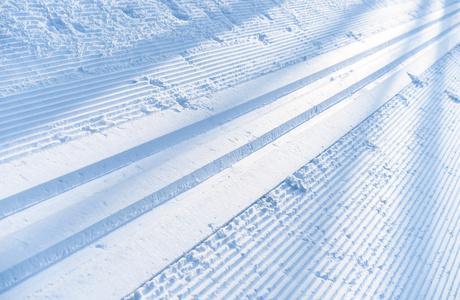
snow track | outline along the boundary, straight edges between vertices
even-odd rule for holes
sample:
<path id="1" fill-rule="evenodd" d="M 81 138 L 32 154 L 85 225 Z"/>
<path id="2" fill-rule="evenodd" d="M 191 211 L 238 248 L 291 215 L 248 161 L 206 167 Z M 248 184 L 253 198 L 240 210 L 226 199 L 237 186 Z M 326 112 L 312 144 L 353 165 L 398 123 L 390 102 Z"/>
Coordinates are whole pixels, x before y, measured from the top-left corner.
<path id="1" fill-rule="evenodd" d="M 64 61 L 49 62 L 32 65 L 29 61 L 26 68 L 37 74 L 31 74 L 12 62 L 3 68 L 5 76 L 1 81 L 5 96 L 0 107 L 1 124 L 0 137 L 0 161 L 4 161 L 38 148 L 59 144 L 66 140 L 118 124 L 167 107 L 193 106 L 195 98 L 209 96 L 209 90 L 219 90 L 242 82 L 307 58 L 305 52 L 310 57 L 330 51 L 353 41 L 367 37 L 381 30 L 409 21 L 410 15 L 417 13 L 426 14 L 434 8 L 427 7 L 421 12 L 415 3 L 405 3 L 375 10 L 365 5 L 353 7 L 343 12 L 333 11 L 333 22 L 316 22 L 305 31 L 291 29 L 301 24 L 287 12 L 291 12 L 287 3 L 286 11 L 274 11 L 276 21 L 264 22 L 254 27 L 245 23 L 238 34 L 222 37 L 225 45 L 215 45 L 209 50 L 194 50 L 200 43 L 193 40 L 183 43 L 167 41 L 146 45 L 117 53 L 109 57 L 78 60 L 74 63 L 59 55 Z M 15 82 L 23 83 L 30 81 L 29 86 L 35 86 L 34 82 L 51 79 L 57 82 L 61 76 L 67 81 L 78 76 L 65 70 L 66 65 L 73 72 L 86 74 L 87 79 L 75 80 L 70 84 L 35 89 L 31 92 L 8 94 L 8 90 L 16 91 Z M 233 8 L 235 17 L 246 19 L 251 17 L 239 14 L 238 2 Z M 162 62 L 148 62 L 144 57 L 155 57 Z M 315 8 L 311 6 L 310 10 L 302 11 L 303 18 Z M 161 59 L 162 55 L 173 55 L 173 59 Z M 338 28 L 346 28 L 347 32 L 341 32 Z M 355 18 L 346 18 L 353 14 Z M 292 31 L 285 31 L 287 26 Z M 108 66 L 114 70 L 107 70 Z"/>
<path id="2" fill-rule="evenodd" d="M 329 98 L 322 96 L 322 100 L 311 103 L 312 107 L 300 116 L 301 122 L 320 112 L 379 77 L 419 51 L 450 32 L 456 29 L 457 25 L 455 19 L 460 10 L 455 10 L 445 15 L 446 21 L 438 24 L 439 19 L 428 23 L 405 34 L 397 36 L 366 51 L 357 54 L 326 68 L 305 77 L 288 85 L 223 112 L 157 139 L 100 162 L 36 187 L 34 190 L 29 190 L 12 198 L 4 199 L 3 203 L 11 202 L 20 207 L 12 208 L 9 204 L 4 205 L 4 210 L 0 214 L 0 218 L 7 216 L 12 211 L 19 210 L 74 187 L 92 180 L 117 169 L 165 149 L 184 140 L 208 131 L 239 116 L 252 111 L 257 108 L 271 103 L 282 96 L 291 93 L 304 87 L 319 79 L 329 76 L 338 70 L 352 66 L 361 60 L 374 61 L 380 54 L 372 56 L 373 54 L 386 51 L 399 53 L 399 48 L 393 50 L 391 46 L 400 44 L 404 46 L 411 43 L 412 35 L 421 34 L 425 38 L 424 43 L 419 43 L 418 47 L 411 49 L 407 46 L 406 53 L 390 63 L 372 73 L 370 67 L 362 80 L 352 85 Z M 278 135 L 295 126 L 298 121 L 292 120 L 286 123 L 287 129 L 281 131 Z M 437 35 L 437 26 L 445 26 L 444 31 Z M 436 32 L 431 40 L 427 29 Z M 17 114 L 22 121 L 28 120 L 23 115 Z M 31 119 L 37 123 L 41 123 L 36 116 Z M 36 200 L 26 200 L 32 195 Z M 81 178 L 78 174 L 85 174 L 85 178 Z M 5 127 L 5 132 L 11 132 Z M 274 140 L 274 136 L 267 141 Z"/>
<path id="3" fill-rule="evenodd" d="M 37 2 L 8 0 L 0 13 L 5 19 L 5 35 L 0 36 L 0 96 L 0 258 L 0 298 L 119 298 L 159 273 L 128 298 L 171 296 L 210 298 L 257 298 L 406 297 L 418 292 L 421 297 L 456 297 L 458 282 L 455 267 L 446 272 L 446 266 L 458 264 L 456 234 L 457 167 L 459 82 L 460 4 L 456 1 L 436 1 L 430 4 L 407 1 L 312 1 L 305 5 L 300 1 L 203 1 L 133 1 L 108 5 L 110 1 L 83 1 L 64 15 L 60 1 L 45 7 Z M 151 26 L 134 35 L 124 29 L 133 26 Z M 302 166 L 306 165 L 263 198 L 256 200 Z M 20 36 L 13 37 L 16 26 L 23 26 Z M 109 288 L 123 274 L 128 278 Z M 429 268 L 410 257 L 419 257 Z M 435 277 L 444 288 L 432 283 Z"/>
<path id="4" fill-rule="evenodd" d="M 458 255 L 459 213 L 457 200 L 460 196 L 458 150 L 460 141 L 459 104 L 447 91 L 460 91 L 459 70 L 460 49 L 458 45 L 450 54 L 420 77 L 420 84 L 412 83 L 369 118 L 308 164 L 295 173 L 280 185 L 158 275 L 129 297 L 133 299 L 170 297 L 227 298 L 345 298 L 457 298 L 460 282 L 456 271 L 459 267 Z"/>

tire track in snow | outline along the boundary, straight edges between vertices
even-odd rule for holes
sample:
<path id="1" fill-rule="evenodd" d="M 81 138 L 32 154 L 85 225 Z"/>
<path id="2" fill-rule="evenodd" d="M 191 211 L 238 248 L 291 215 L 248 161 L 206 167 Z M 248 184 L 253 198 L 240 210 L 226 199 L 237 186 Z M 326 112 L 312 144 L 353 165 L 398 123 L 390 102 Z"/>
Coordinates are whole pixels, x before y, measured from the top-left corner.
<path id="1" fill-rule="evenodd" d="M 377 112 L 334 145 L 232 221 L 132 294 L 127 298 L 194 296 L 202 298 L 223 297 L 271 297 L 354 298 L 373 297 L 390 298 L 419 292 L 419 297 L 455 297 L 460 283 L 458 276 L 458 223 L 460 214 L 457 210 L 460 193 L 458 182 L 460 158 L 456 154 L 460 142 L 459 105 L 447 96 L 446 89 L 460 91 L 458 79 L 460 50 L 458 45 L 453 51 L 420 77 L 424 86 L 410 85 Z M 424 284 L 440 277 L 439 272 L 443 273 L 445 288 L 436 288 L 439 284 Z M 428 268 L 428 273 L 418 272 L 421 268 Z M 441 72 L 446 80 L 438 80 Z M 287 270 L 294 267 L 298 273 Z M 448 261 L 457 261 L 449 266 Z M 424 233 L 421 239 L 417 233 Z"/>

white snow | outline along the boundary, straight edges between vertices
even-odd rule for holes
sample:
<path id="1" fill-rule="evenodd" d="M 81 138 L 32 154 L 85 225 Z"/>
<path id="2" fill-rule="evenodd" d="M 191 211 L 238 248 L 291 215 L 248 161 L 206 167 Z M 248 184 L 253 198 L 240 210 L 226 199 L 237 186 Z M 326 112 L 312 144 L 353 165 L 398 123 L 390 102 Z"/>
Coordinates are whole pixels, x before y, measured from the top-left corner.
<path id="1" fill-rule="evenodd" d="M 351 1 L 324 0 L 320 1 L 210 1 L 109 1 L 6 0 L 0 6 L 0 189 L 0 282 L 0 299 L 30 298 L 120 298 L 130 293 L 192 248 L 249 207 L 256 201 L 347 133 L 409 84 L 421 89 L 427 87 L 421 74 L 460 42 L 459 24 L 460 6 L 459 1 Z M 458 102 L 458 84 L 442 82 L 442 94 L 453 103 Z M 187 278 L 173 284 L 187 286 Z M 327 288 L 323 285 L 309 291 L 314 292 Z M 281 276 L 271 270 L 266 276 Z M 352 259 L 345 268 L 354 268 Z M 443 76 L 443 68 L 434 69 Z"/>

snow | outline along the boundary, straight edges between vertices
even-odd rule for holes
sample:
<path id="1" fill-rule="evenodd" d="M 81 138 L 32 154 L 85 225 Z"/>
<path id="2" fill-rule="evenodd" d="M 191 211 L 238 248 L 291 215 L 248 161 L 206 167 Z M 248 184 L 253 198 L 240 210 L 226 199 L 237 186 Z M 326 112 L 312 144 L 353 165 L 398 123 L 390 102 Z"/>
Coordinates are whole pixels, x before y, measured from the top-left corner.
<path id="1" fill-rule="evenodd" d="M 205 241 L 225 239 L 229 251 L 244 258 L 250 252 L 237 252 L 246 236 L 230 227 L 240 217 L 255 213 L 254 224 L 246 218 L 240 230 L 256 226 L 259 217 L 280 217 L 269 207 L 257 207 L 283 186 L 290 186 L 277 201 L 283 202 L 311 190 L 312 180 L 325 176 L 299 177 L 299 167 L 315 164 L 315 157 L 327 156 L 327 167 L 343 157 L 339 153 L 332 159 L 329 149 L 363 126 L 376 127 L 373 136 L 384 136 L 389 146 L 394 133 L 382 133 L 384 125 L 365 118 L 376 112 L 398 121 L 387 112 L 389 103 L 412 104 L 417 97 L 428 103 L 437 97 L 451 103 L 432 117 L 452 119 L 460 93 L 458 86 L 458 47 L 451 51 L 460 41 L 458 18 L 460 7 L 459 1 L 309 1 L 146 1 L 24 1 L 6 0 L 0 6 L 0 257 L 0 298 L 120 298 L 128 294 L 151 297 L 159 289 L 170 296 L 189 286 L 191 275 L 178 264 L 193 263 L 190 272 L 219 273 L 217 265 L 202 262 L 195 250 L 205 251 L 214 263 L 227 256 L 218 253 L 218 246 Z M 274 296 L 261 290 L 251 292 L 238 284 L 237 276 L 216 275 L 220 280 L 196 282 L 201 286 L 210 285 L 200 296 L 215 296 L 225 289 L 218 285 L 233 286 L 228 295 Z M 298 286 L 315 296 L 349 295 L 338 282 L 329 290 L 330 275 L 322 270 L 300 275 L 291 282 L 313 274 L 320 280 Z M 375 149 L 367 137 L 357 135 L 352 140 L 360 147 Z M 342 263 L 350 272 L 367 262 L 344 259 Z M 262 239 L 247 249 L 276 251 Z M 386 273 L 376 272 L 388 291 L 394 288 Z M 261 275 L 282 280 L 283 276 L 276 268 Z M 264 288 L 282 293 L 291 289 L 264 283 Z M 366 176 L 349 174 L 351 181 L 366 185 Z M 351 289 L 357 296 L 364 285 L 350 280 Z M 423 117 L 409 111 L 403 119 L 418 120 Z M 160 272 L 165 272 L 180 281 L 165 281 Z M 267 238 L 278 231 L 285 225 L 267 230 Z M 413 261 L 397 261 L 395 271 Z M 441 180 L 456 182 L 452 171 Z M 373 296 L 388 295 L 369 286 Z M 435 94 L 416 94 L 436 86 Z M 438 230 L 443 242 L 451 243 L 443 234 L 444 227 Z M 395 203 L 404 200 L 395 196 L 384 201 Z M 373 210 L 355 218 L 377 216 Z M 263 263 L 249 263 L 248 267 L 264 268 Z M 458 196 L 453 189 L 446 203 Z M 380 231 L 370 230 L 368 235 L 375 238 Z M 306 265 L 308 270 L 327 261 Z M 454 132 L 456 122 L 450 121 L 449 129 Z M 408 133 L 417 125 L 407 123 Z M 446 278 L 455 286 L 456 276 Z M 373 155 L 366 152 L 362 159 L 371 159 Z M 407 180 L 417 177 L 408 170 Z M 317 203 L 330 199 L 317 196 Z M 409 292 L 405 287 L 398 287 L 401 293 Z M 376 190 L 387 193 L 383 185 Z M 318 224 L 317 231 L 327 230 Z M 441 296 L 449 292 L 436 290 Z"/>
<path id="2" fill-rule="evenodd" d="M 450 55 L 422 75 L 423 88 L 415 82 L 409 85 L 363 122 L 247 209 L 130 295 L 126 299 L 174 297 L 197 298 L 300 298 L 305 297 L 319 299 L 340 297 L 349 298 L 456 298 L 460 281 L 450 270 L 458 269 L 456 236 L 458 229 L 458 174 L 451 173 L 459 168 L 457 155 L 449 155 L 451 150 L 458 148 L 458 105 L 442 94 L 439 84 L 444 87 L 460 86 L 454 79 L 459 67 L 454 62 L 460 54 L 458 45 Z M 437 76 L 440 69 L 445 75 Z"/>
<path id="3" fill-rule="evenodd" d="M 187 3 L 183 9 L 193 13 L 187 27 L 171 13 L 175 11 L 174 4 L 166 9 L 162 2 L 151 5 L 147 3 L 141 7 L 149 13 L 145 18 L 170 32 L 170 37 L 156 37 L 155 26 L 149 23 L 148 31 L 152 31 L 153 36 L 145 38 L 139 46 L 134 42 L 140 38 L 131 35 L 139 19 L 131 18 L 121 21 L 117 14 L 123 14 L 118 7 L 108 9 L 105 2 L 97 2 L 81 5 L 81 12 L 60 2 L 29 10 L 35 18 L 47 20 L 49 15 L 60 14 L 61 21 L 71 24 L 84 22 L 76 20 L 81 14 L 96 32 L 88 32 L 82 35 L 56 31 L 54 26 L 44 26 L 36 42 L 31 36 L 36 37 L 36 28 L 28 29 L 28 17 L 14 17 L 14 9 L 5 10 L 5 19 L 16 18 L 9 23 L 25 26 L 4 36 L 19 41 L 28 57 L 11 58 L 2 70 L 14 74 L 3 77 L 0 93 L 6 96 L 2 101 L 8 115 L 2 114 L 2 151 L 0 155 L 6 159 L 92 133 L 149 114 L 167 109 L 181 111 L 188 110 L 186 106 L 196 110 L 210 109 L 207 98 L 215 92 L 317 55 L 356 41 L 348 32 L 343 33 L 337 28 L 345 18 L 348 29 L 355 28 L 356 34 L 362 39 L 386 28 L 400 24 L 439 8 L 439 3 L 429 6 L 409 2 L 391 6 L 364 4 L 358 2 L 332 3 L 311 3 L 309 9 L 297 11 L 297 2 L 288 2 L 277 5 L 269 1 L 218 4 L 211 2 Z M 91 55 L 80 58 L 68 41 L 69 35 L 79 43 L 94 43 L 93 38 L 104 39 L 101 44 L 110 50 L 98 50 L 95 58 Z M 53 49 L 67 48 L 62 55 L 47 51 L 51 58 L 42 58 L 44 54 L 33 49 L 36 44 L 50 44 Z M 228 28 L 218 42 L 202 34 L 210 28 L 214 31 L 224 30 L 223 25 Z M 317 10 L 317 21 L 307 27 L 300 20 Z M 130 40 L 134 45 L 125 49 L 112 40 Z M 214 19 L 206 15 L 205 11 L 216 11 Z M 21 7 L 25 4 L 12 2 L 10 6 Z M 345 16 L 353 14 L 360 16 L 349 20 Z M 262 42 L 258 39 L 261 34 L 268 37 Z M 14 45 L 5 52 L 18 51 Z M 247 16 L 248 5 L 254 13 Z M 222 12 L 230 12 L 238 8 L 237 12 L 229 15 Z M 329 20 L 331 13 L 338 16 Z M 118 34 L 128 35 L 121 38 Z M 384 19 L 386 24 L 379 24 Z M 61 40 L 66 41 L 56 45 Z M 88 50 L 83 53 L 93 53 Z"/>

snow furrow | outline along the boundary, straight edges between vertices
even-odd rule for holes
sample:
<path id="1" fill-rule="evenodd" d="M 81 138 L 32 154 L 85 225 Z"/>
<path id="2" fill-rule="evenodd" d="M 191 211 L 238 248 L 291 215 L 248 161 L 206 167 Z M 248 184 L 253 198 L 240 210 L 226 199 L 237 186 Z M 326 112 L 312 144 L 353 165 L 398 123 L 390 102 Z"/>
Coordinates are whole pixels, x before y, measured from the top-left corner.
<path id="1" fill-rule="evenodd" d="M 210 120 L 202 122 L 196 125 L 194 126 L 203 126 L 199 124 L 209 122 L 213 123 L 215 122 L 219 123 L 226 122 L 223 120 L 229 120 L 233 119 L 235 115 L 238 115 L 245 111 L 249 111 L 261 105 L 261 103 L 268 103 L 274 100 L 280 95 L 290 92 L 299 88 L 342 67 L 346 66 L 378 50 L 387 46 L 386 43 L 375 48 L 371 49 L 367 52 L 362 53 L 347 60 L 330 67 L 320 72 L 307 77 L 292 84 L 262 97 L 253 100 L 247 103 L 216 116 L 211 119 L 215 119 L 215 121 Z M 187 134 L 180 133 L 176 133 L 183 137 Z M 194 132 L 203 132 L 200 130 L 191 130 Z M 398 61 L 394 61 L 393 65 L 397 65 Z M 41 193 L 35 193 L 38 195 Z"/>
<path id="2" fill-rule="evenodd" d="M 363 86 L 379 77 L 399 64 L 407 59 L 411 56 L 442 36 L 454 28 L 454 26 L 438 35 L 438 36 L 424 43 L 387 65 L 383 68 L 361 80 L 343 91 L 318 105 L 312 111 L 308 111 L 289 122 L 291 123 L 300 124 L 298 121 L 302 122 L 310 118 L 311 113 L 316 114 L 324 110 L 333 105 L 345 97 L 346 97 Z M 200 122 L 186 129 L 199 134 L 203 129 L 208 128 L 212 128 L 217 124 L 221 124 L 224 118 L 228 120 L 229 114 L 230 114 L 230 119 L 234 119 L 231 116 L 235 113 L 239 113 L 243 110 L 247 110 L 247 104 L 246 104 L 211 118 L 216 120 L 209 119 L 202 122 Z M 39 186 L 36 188 L 37 192 L 25 191 L 29 195 L 33 195 L 37 199 L 31 203 L 37 203 L 37 201 L 43 201 L 41 194 L 48 194 L 48 191 L 54 190 L 55 192 L 57 187 L 54 182 L 44 184 L 47 188 L 43 186 Z M 120 167 L 110 167 L 106 169 L 107 163 L 103 160 L 100 164 L 104 164 L 103 173 L 97 172 L 97 176 L 83 180 L 81 183 L 72 183 L 76 180 L 67 180 L 67 178 L 60 178 L 59 182 L 67 182 L 71 185 L 65 189 L 59 188 L 57 190 L 61 192 L 92 179 L 100 176 L 111 170 L 117 169 Z M 12 197 L 7 198 L 2 201 L 6 210 L 2 215 L 4 216 L 8 215 L 7 211 L 11 209 L 6 203 L 27 203 L 24 207 L 30 206 L 29 200 L 25 200 L 31 196 L 25 198 L 21 193 Z M 267 101 L 266 96 L 255 100 L 249 105 L 257 105 L 260 101 Z M 178 135 L 182 140 L 184 136 L 188 136 L 181 131 L 170 134 L 172 135 Z M 72 178 L 76 176 L 75 174 L 81 173 L 85 170 L 79 170 L 67 176 L 67 177 Z M 121 166 L 125 165 L 131 162 L 112 158 L 111 161 L 121 161 L 122 165 Z M 87 169 L 100 170 L 97 163 L 96 165 L 87 167 Z M 169 146 L 174 140 L 169 135 L 162 138 L 169 140 Z M 295 90 L 297 85 L 303 85 L 303 80 L 293 84 Z M 285 131 L 292 127 L 286 123 Z M 157 150 L 149 150 L 150 153 L 155 153 Z M 143 145 L 143 148 L 148 148 L 152 146 Z M 194 129 L 192 130 L 193 127 L 202 128 L 198 130 Z M 156 140 L 147 144 L 155 144 Z M 84 172 L 92 174 L 95 171 Z M 145 156 L 133 155 L 141 158 Z M 19 202 L 15 199 L 22 198 Z M 285 92 L 283 89 L 277 92 Z M 138 149 L 129 151 L 132 153 Z M 156 144 L 161 144 L 160 140 Z M 205 123 L 206 128 L 202 127 Z M 288 86 L 289 90 L 293 88 Z M 77 182 L 82 181 L 79 178 Z M 62 183 L 61 183 L 57 186 L 62 186 Z M 52 193 L 47 197 L 54 195 Z M 213 122 L 210 125 L 209 122 Z M 128 154 L 129 156 L 133 154 Z M 160 148 L 164 146 L 160 146 Z"/>
<path id="3" fill-rule="evenodd" d="M 405 152 L 404 149 L 396 149 L 393 151 L 399 152 L 397 153 L 401 153 L 401 151 L 405 153 L 408 153 L 407 152 L 407 151 Z M 388 197 L 390 196 L 383 196 L 384 199 L 391 199 L 395 196 Z"/>
<path id="4" fill-rule="evenodd" d="M 414 296 L 425 298 L 454 297 L 460 283 L 457 273 L 458 261 L 458 252 L 454 246 L 458 244 L 457 233 L 460 216 L 457 210 L 460 190 L 457 169 L 460 163 L 460 158 L 455 154 L 460 142 L 460 127 L 457 118 L 460 108 L 445 92 L 457 88 L 454 79 L 460 65 L 454 62 L 460 55 L 458 45 L 444 60 L 420 77 L 421 82 L 411 84 L 376 113 L 344 137 L 336 144 L 214 234 L 174 264 L 157 275 L 150 282 L 127 298 L 160 297 L 238 298 L 242 297 L 285 298 L 362 298 L 373 297 L 388 298 Z M 193 272 L 204 265 L 207 274 Z M 174 281 L 175 290 L 168 289 L 169 281 Z M 222 253 L 232 253 L 232 260 Z M 219 242 L 223 236 L 228 238 L 224 242 Z"/>
<path id="5" fill-rule="evenodd" d="M 149 196 L 134 203 L 89 227 L 10 268 L 3 271 L 0 275 L 4 284 L 3 289 L 35 273 L 50 263 L 54 263 L 97 239 L 145 213 L 184 191 L 193 187 L 248 155 L 259 149 L 287 132 L 303 123 L 315 115 L 323 111 L 360 88 L 379 77 L 427 45 L 439 38 L 438 36 L 414 49 L 383 68 L 332 97 L 319 107 L 317 106 L 311 111 L 307 111 L 247 144 L 225 155 L 219 159 L 203 167 Z M 5 210 L 1 213 L 4 217 L 19 209 L 16 205 L 25 205 L 19 210 L 31 205 L 23 199 L 19 201 L 15 199 L 18 195 L 2 200 Z M 65 191 L 62 186 L 52 193 Z M 60 179 L 60 187 L 65 182 Z M 40 266 L 36 266 L 38 262 L 42 262 Z M 49 193 L 49 190 L 45 189 L 45 193 Z"/>
<path id="6" fill-rule="evenodd" d="M 337 183 L 331 182 L 333 183 L 328 184 L 329 188 L 326 188 L 326 186 L 324 186 L 320 189 L 324 191 L 330 191 L 330 188 L 337 187 Z M 315 195 L 320 198 L 321 197 L 326 197 L 325 195 L 321 195 L 321 193 L 319 193 L 320 190 L 315 190 Z M 289 226 L 290 230 L 295 230 L 293 226 L 285 223 L 282 224 L 287 227 Z M 274 264 L 273 262 L 265 261 L 265 265 L 270 265 Z M 316 177 L 320 175 L 318 174 L 313 174 L 310 176 L 314 176 Z M 347 170 L 343 170 L 345 171 L 342 171 L 342 174 L 346 174 Z M 322 176 L 323 178 L 327 176 L 332 176 L 329 174 Z M 242 279 L 241 282 L 247 282 L 246 279 Z M 278 243 L 281 245 L 285 245 L 285 243 L 281 242 Z M 279 231 L 281 232 L 284 230 L 281 228 L 279 228 Z M 302 214 L 301 212 L 297 212 L 299 216 L 300 215 Z M 341 177 L 336 175 L 335 179 L 336 178 L 340 178 Z M 344 152 L 344 157 L 348 156 Z M 341 163 L 337 161 L 336 163 L 340 165 Z M 299 206 L 303 205 L 298 203 L 297 202 L 298 206 Z M 260 255 L 254 254 L 255 255 L 259 257 L 260 257 Z M 359 167 L 352 167 L 354 168 L 358 168 L 359 170 Z M 290 211 L 293 208 L 289 208 Z M 284 250 L 282 253 L 286 254 L 285 253 Z M 309 208 L 311 209 L 311 205 Z M 347 150 L 350 151 L 351 149 Z M 323 226 L 318 226 L 321 227 Z"/>
<path id="7" fill-rule="evenodd" d="M 403 35 L 398 38 L 396 38 L 391 41 L 384 44 L 379 47 L 377 47 L 372 51 L 377 51 L 384 47 L 388 46 L 404 38 L 410 34 L 408 33 Z M 66 117 L 63 116 L 56 115 L 51 119 L 47 119 L 48 121 L 44 123 L 46 124 L 50 124 L 48 123 L 50 122 L 59 120 Z M 416 29 L 411 32 L 412 34 L 417 31 L 422 30 L 433 24 L 434 21 L 431 22 L 421 27 L 417 29 Z M 184 79 L 187 81 L 183 83 L 189 82 L 195 80 L 199 80 L 200 78 L 204 78 L 207 76 L 201 76 L 191 80 L 190 77 Z M 221 74 L 222 70 L 221 68 L 217 68 L 212 74 L 216 75 Z M 125 102 L 129 99 L 124 99 L 124 101 L 121 97 L 118 101 L 118 103 L 125 103 L 123 104 L 130 106 Z M 89 115 L 97 116 L 101 116 L 102 112 L 97 113 L 94 111 L 87 116 L 91 116 Z M 86 99 L 87 103 L 91 103 L 99 100 L 96 98 L 92 99 Z M 11 138 L 15 137 L 16 139 L 20 137 L 22 134 L 18 135 L 14 135 L 6 140 L 4 141 L 11 141 Z M 50 127 L 48 125 L 46 126 L 42 126 L 37 128 L 36 130 L 40 130 L 40 128 L 42 128 L 41 130 L 45 129 Z M 457 12 L 452 12 L 452 13 L 444 17 L 440 19 L 443 19 L 449 17 L 450 17 Z M 228 69 L 230 73 L 226 76 L 231 76 L 227 79 L 231 79 L 232 73 L 231 69 Z M 57 103 L 61 102 L 57 102 L 62 98 L 54 98 L 53 102 Z M 22 127 L 28 128 L 28 130 L 31 130 L 30 125 L 22 125 Z M 364 54 L 366 55 L 361 55 L 360 57 L 371 54 L 373 52 L 369 51 Z M 18 103 L 18 101 L 14 102 L 9 101 L 5 101 L 7 102 L 3 105 L 8 105 L 8 102 L 13 103 Z M 47 103 L 47 101 L 45 101 L 41 100 L 41 101 L 37 103 Z M 32 134 L 36 131 L 33 130 L 28 132 L 30 133 L 28 134 Z M 66 112 L 64 108 L 60 107 L 61 111 L 62 111 Z M 105 87 L 98 87 L 98 89 L 105 89 Z M 75 88 L 73 88 L 77 93 L 79 89 Z M 12 132 L 13 131 L 9 130 L 8 131 L 11 136 Z M 14 151 L 10 150 L 6 153 L 10 153 Z M 30 139 L 31 143 L 35 143 L 32 139 L 31 141 Z M 22 118 L 23 120 L 27 120 L 27 118 Z M 114 81 L 106 81 L 111 83 Z M 102 102 L 99 106 L 103 106 Z M 116 122 L 115 118 L 112 122 Z M 34 108 L 31 103 L 31 108 Z M 357 57 L 353 58 L 357 60 Z M 106 91 L 110 93 L 110 90 Z M 87 109 L 91 109 L 89 106 Z M 255 68 L 255 65 L 252 67 Z M 137 97 L 139 96 L 135 96 L 133 97 Z M 37 121 L 37 123 L 41 123 L 39 122 Z M 27 149 L 23 150 L 27 151 Z M 81 104 L 78 105 L 81 106 Z M 142 94 L 145 95 L 147 94 Z M 139 106 L 134 106 L 137 107 Z"/>
<path id="8" fill-rule="evenodd" d="M 460 106 L 460 2 L 456 0 L 418 1 L 394 0 L 378 1 L 271 1 L 209 0 L 96 2 L 84 0 L 71 4 L 57 0 L 8 0 L 0 6 L 0 134 L 0 258 L 0 298 L 73 298 L 79 295 L 107 298 L 127 295 L 125 299 L 175 298 L 198 299 L 255 299 L 454 298 L 460 294 L 459 186 Z M 126 280 L 110 289 L 100 276 L 110 281 L 124 276 L 120 270 L 126 270 Z"/>
<path id="9" fill-rule="evenodd" d="M 204 72 L 201 76 L 196 76 L 196 78 L 192 79 L 188 76 L 184 78 L 186 80 L 183 82 L 180 81 L 176 83 L 178 84 L 183 84 L 190 83 L 195 80 L 199 80 L 204 78 L 207 76 L 205 75 L 212 76 L 216 76 L 220 74 L 219 72 L 222 67 L 221 66 L 219 67 L 215 67 L 214 72 L 213 74 L 211 70 L 207 70 L 208 73 Z M 382 16 L 382 18 L 388 13 L 388 9 L 382 12 L 378 11 L 379 12 L 371 12 L 377 15 L 373 17 L 375 18 L 379 14 L 386 12 Z M 267 71 L 262 71 L 266 68 L 261 64 L 262 69 L 256 70 L 251 71 L 253 72 L 265 72 Z M 105 60 L 113 62 L 115 60 L 116 63 L 120 63 L 123 61 L 116 62 L 117 60 L 118 59 L 107 58 L 108 59 Z M 363 19 L 358 22 L 356 26 L 361 26 L 363 21 L 364 23 L 366 19 Z M 101 112 L 93 112 L 93 116 L 95 117 L 101 115 Z M 292 59 L 295 59 L 299 54 L 300 56 L 302 51 L 299 51 L 299 53 L 292 56 Z M 287 51 L 291 51 L 293 49 L 289 46 L 287 45 L 285 46 Z M 133 116 L 137 115 L 135 110 L 134 108 L 133 115 Z M 326 32 L 331 28 L 324 28 L 325 32 Z M 145 66 L 144 68 L 138 70 L 137 72 L 141 72 L 141 70 L 145 70 Z M 280 50 L 272 50 L 274 54 L 275 53 Z M 4 99 L 7 100 L 3 103 L 9 103 L 8 99 Z M 106 87 L 100 87 L 98 88 L 105 89 L 107 88 Z M 97 98 L 93 99 L 91 100 L 93 101 L 97 101 Z M 133 55 L 138 55 L 138 53 L 134 52 Z M 263 53 L 259 58 L 260 58 L 264 57 Z M 232 81 L 232 84 L 238 83 Z M 36 99 L 35 96 L 30 100 L 35 99 Z M 36 102 L 39 103 L 43 103 L 43 101 L 39 101 L 41 102 Z M 227 75 L 231 77 L 230 73 Z M 244 60 L 243 58 L 242 62 L 243 64 Z M 215 65 L 218 62 L 214 62 Z M 236 80 L 233 77 L 232 80 Z M 220 83 L 224 85 L 224 82 Z M 63 115 L 61 118 L 65 118 Z M 27 151 L 27 148 L 23 150 Z M 112 81 L 112 84 L 116 84 L 114 83 Z M 18 103 L 17 101 L 14 103 Z M 61 102 L 57 102 L 55 103 L 59 103 Z M 295 44 L 294 42 L 293 47 Z M 87 96 L 91 97 L 90 95 Z M 289 61 L 289 59 L 286 60 Z M 52 68 L 52 66 L 49 67 Z M 246 58 L 249 59 L 251 58 Z"/>

